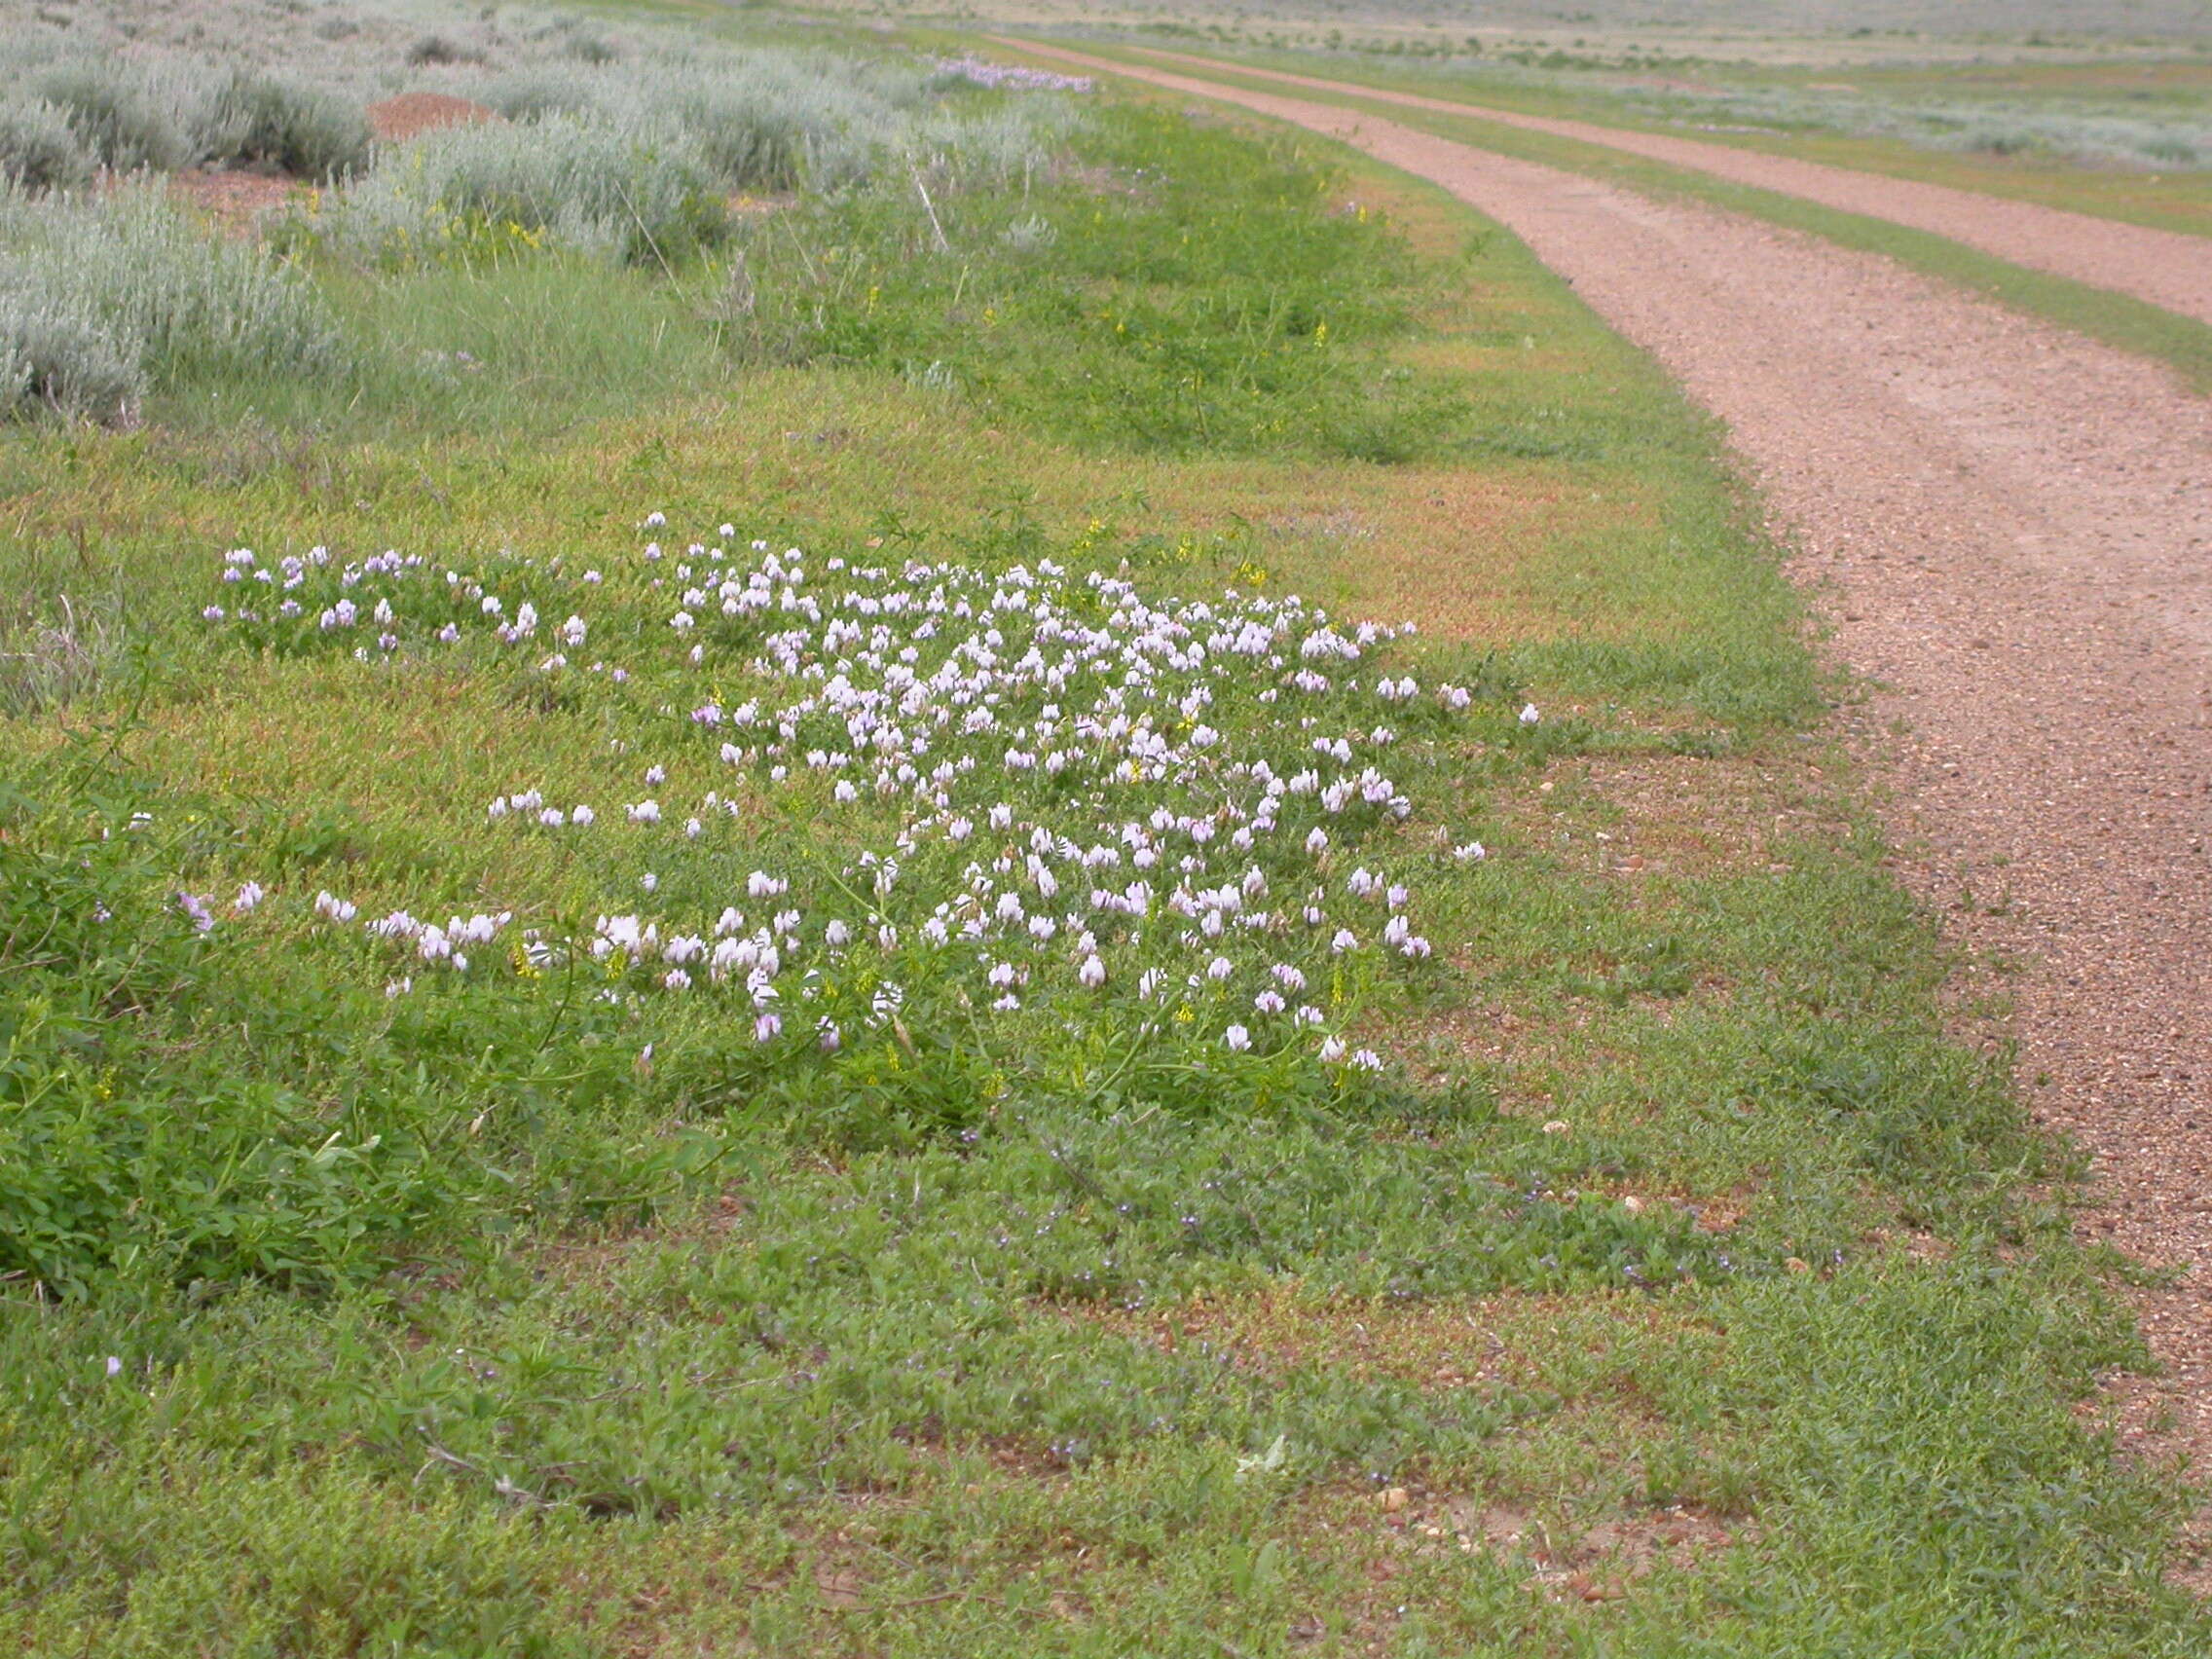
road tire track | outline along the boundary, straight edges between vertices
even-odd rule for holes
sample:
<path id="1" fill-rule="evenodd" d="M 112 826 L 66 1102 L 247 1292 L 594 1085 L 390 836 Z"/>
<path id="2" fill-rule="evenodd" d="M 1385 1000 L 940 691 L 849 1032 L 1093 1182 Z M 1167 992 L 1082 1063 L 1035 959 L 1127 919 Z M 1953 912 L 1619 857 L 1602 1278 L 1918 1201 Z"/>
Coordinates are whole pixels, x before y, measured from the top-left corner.
<path id="1" fill-rule="evenodd" d="M 1050 55 L 1251 109 L 1342 140 L 1444 187 L 1514 231 L 1613 326 L 1652 354 L 1724 422 L 1832 629 L 1832 651 L 1872 688 L 1856 729 L 1883 759 L 1900 875 L 1976 953 L 2015 960 L 2021 1087 L 2037 1119 L 2090 1151 L 2095 1184 L 2082 1230 L 2178 1276 L 2138 1301 L 2163 1378 L 2117 1381 L 2129 1446 L 2212 1469 L 2212 409 L 2157 365 L 1979 300 L 1880 258 L 1697 204 L 1661 201 L 1341 108 L 1055 51 Z"/>
<path id="2" fill-rule="evenodd" d="M 2013 263 L 2134 297 L 2203 322 L 2212 323 L 2212 240 L 1976 192 L 1686 138 L 1650 133 L 1227 63 L 1156 49 L 1142 49 L 1150 55 L 1196 67 L 1410 107 L 1451 113 L 1592 144 L 1938 235 Z"/>

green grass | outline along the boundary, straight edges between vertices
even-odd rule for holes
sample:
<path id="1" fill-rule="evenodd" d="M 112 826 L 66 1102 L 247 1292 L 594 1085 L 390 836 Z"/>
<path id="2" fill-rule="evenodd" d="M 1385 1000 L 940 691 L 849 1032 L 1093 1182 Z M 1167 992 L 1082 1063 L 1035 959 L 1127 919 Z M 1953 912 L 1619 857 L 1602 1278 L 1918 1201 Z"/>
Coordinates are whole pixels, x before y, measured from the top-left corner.
<path id="1" fill-rule="evenodd" d="M 1435 260 L 1419 275 L 1382 226 L 1311 211 L 1323 175 L 1286 153 L 1255 168 L 1248 141 L 1198 131 L 1181 143 L 1185 166 L 1169 178 L 1145 175 L 1175 117 L 1123 109 L 1096 120 L 1079 139 L 1070 177 L 1045 176 L 1014 191 L 956 190 L 925 203 L 905 185 L 805 201 L 752 222 L 728 256 L 693 258 L 665 273 L 626 269 L 557 251 L 377 273 L 333 259 L 312 261 L 345 348 L 313 374 L 183 371 L 166 377 L 155 411 L 165 427 L 204 432 L 310 427 L 324 433 L 531 428 L 619 413 L 669 394 L 730 394 L 747 369 L 825 363 L 876 368 L 1054 435 L 1116 448 L 1175 452 L 1307 449 L 1320 455 L 1387 461 L 1456 455 L 1499 440 L 1469 429 L 1457 386 L 1381 355 L 1450 266 Z M 1218 206 L 1229 189 L 1246 193 L 1228 212 Z"/>
<path id="2" fill-rule="evenodd" d="M 334 371 L 319 376 L 195 377 L 179 380 L 155 397 L 150 416 L 161 427 L 208 454 L 309 431 L 324 441 L 463 433 L 553 434 L 656 404 L 672 395 L 725 396 L 736 385 L 731 365 L 700 312 L 708 275 L 694 270 L 682 286 L 645 273 L 550 252 L 502 269 L 494 280 L 461 266 L 373 276 L 331 263 L 316 273 L 346 347 Z"/>
<path id="3" fill-rule="evenodd" d="M 1828 739 L 1804 618 L 1703 420 L 1507 235 L 1435 193 L 1309 144 L 1264 143 L 1140 114 L 1117 119 L 1097 214 L 1026 268 L 996 233 L 1036 203 L 951 204 L 946 257 L 885 206 L 825 217 L 870 280 L 815 296 L 842 349 L 779 368 L 650 277 L 542 263 L 331 287 L 352 338 L 478 360 L 432 394 L 392 368 L 285 403 L 257 387 L 180 387 L 138 432 L 20 425 L 0 439 L 0 561 L 13 600 L 0 829 L 0 1232 L 15 1277 L 0 1312 L 0 1643 L 75 1654 L 1128 1653 L 2191 1654 L 2204 1618 L 2162 1586 L 2178 1489 L 2118 1462 L 2092 1410 L 2098 1373 L 2142 1359 L 2121 1309 L 2065 1229 L 2066 1156 L 2029 1132 L 2001 1070 L 1938 1004 L 1946 968 Z M 1148 594 L 1312 593 L 1337 611 L 1422 621 L 1360 666 L 1470 686 L 1468 711 L 1361 704 L 1413 808 L 1403 826 L 1341 827 L 1345 851 L 1408 881 L 1436 958 L 1309 977 L 1383 1072 L 1343 1073 L 1266 1041 L 1244 1056 L 1140 1021 L 1123 941 L 1097 993 L 1041 968 L 1026 1008 L 978 1019 L 927 953 L 880 960 L 910 987 L 897 1027 L 854 1019 L 839 1056 L 756 1045 L 740 992 L 645 993 L 625 965 L 523 972 L 503 941 L 462 978 L 313 916 L 317 889 L 427 915 L 507 908 L 548 929 L 640 906 L 675 919 L 782 868 L 810 916 L 841 907 L 831 877 L 899 809 L 833 807 L 820 780 L 721 764 L 657 575 L 719 522 L 827 558 L 1125 571 Z M 350 560 L 393 546 L 569 614 L 632 680 L 548 674 L 485 636 L 435 649 L 421 590 L 398 583 L 402 661 L 305 629 L 204 624 L 226 547 L 274 561 L 322 543 Z M 1161 366 L 1309 336 L 1316 287 L 1349 300 L 1335 382 L 1246 367 L 1200 424 Z M 485 817 L 487 798 L 537 783 L 557 801 L 737 801 L 697 842 L 610 823 L 570 838 Z M 1453 397 L 1442 438 L 1392 461 L 1306 427 L 1314 387 Z M 901 362 L 958 343 L 959 269 L 1003 288 L 1012 342 L 946 386 Z M 1053 294 L 1083 283 L 1146 298 L 1144 336 L 1055 334 Z M 697 632 L 725 705 L 762 688 L 754 636 L 710 615 Z M 1280 736 L 1271 705 L 1238 693 L 1205 711 L 1231 753 Z M 925 838 L 902 877 L 913 917 L 958 882 L 958 858 Z M 176 902 L 251 878 L 272 896 L 203 936 Z M 1247 287 L 1231 321 L 1200 303 L 1228 248 Z M 1044 779 L 1007 785 L 1027 813 L 1066 809 Z M 1177 192 L 1191 178 L 1228 204 L 1215 228 Z M 1114 372 L 1091 394 L 1053 377 L 1068 360 Z"/>
<path id="4" fill-rule="evenodd" d="M 961 388 L 979 410 L 1088 444 L 1180 452 L 1311 449 L 1320 454 L 1386 461 L 1462 453 L 1470 440 L 1456 387 L 1379 357 L 1377 348 L 1402 333 L 1419 290 L 1402 248 L 1375 223 L 1315 213 L 1313 196 L 1330 181 L 1289 154 L 1255 168 L 1248 138 L 1189 129 L 1167 113 L 1118 111 L 1096 120 L 1082 145 L 1085 173 L 1001 200 L 969 196 L 927 223 L 911 196 L 826 205 L 815 214 L 759 226 L 747 252 L 747 311 L 728 330 L 742 359 L 787 363 L 829 361 L 882 367 L 940 389 Z M 933 228 L 958 239 L 958 257 L 933 249 Z M 1178 160 L 1172 171 L 1151 166 L 1170 143 Z"/>
<path id="5" fill-rule="evenodd" d="M 1490 121 L 1302 87 L 1295 94 L 1314 101 L 1369 110 L 1409 127 L 1516 157 L 1604 179 L 1652 195 L 1709 203 L 1885 257 L 2115 347 L 2169 363 L 2194 390 L 2212 389 L 2212 327 L 2131 297 L 2012 264 L 1936 235 L 1623 154 L 1603 145 L 1532 132 Z M 1280 92 L 1281 84 L 1236 75 L 1235 63 L 1224 59 L 1214 77 L 1225 85 Z M 1110 47 L 1086 48 L 1135 64 L 1159 61 Z"/>

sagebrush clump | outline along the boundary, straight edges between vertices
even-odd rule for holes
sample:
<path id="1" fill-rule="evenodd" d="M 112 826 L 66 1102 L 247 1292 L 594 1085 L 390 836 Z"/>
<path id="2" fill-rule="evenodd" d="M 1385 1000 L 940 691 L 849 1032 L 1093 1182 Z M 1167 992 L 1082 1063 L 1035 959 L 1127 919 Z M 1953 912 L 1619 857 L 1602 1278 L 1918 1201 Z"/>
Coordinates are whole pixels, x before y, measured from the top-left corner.
<path id="1" fill-rule="evenodd" d="M 96 166 L 119 172 L 170 171 L 196 166 L 254 166 L 323 182 L 360 170 L 370 160 L 373 138 L 362 105 L 332 92 L 283 76 L 225 70 L 196 59 L 166 58 L 148 62 L 79 59 L 54 64 L 27 78 L 29 93 L 0 104 L 0 172 L 29 189 L 77 188 L 89 183 Z"/>
<path id="2" fill-rule="evenodd" d="M 374 136 L 362 108 L 323 90 L 271 77 L 239 77 L 227 95 L 240 120 L 233 149 L 227 160 L 262 165 L 292 176 L 325 182 L 365 169 L 373 152 Z"/>
<path id="3" fill-rule="evenodd" d="M 112 421 L 127 415 L 155 380 L 197 371 L 246 377 L 297 375 L 330 367 L 341 358 L 337 331 L 322 301 L 301 273 L 279 266 L 254 246 L 209 239 L 188 223 L 159 191 L 137 188 L 98 203 L 32 199 L 19 189 L 0 194 L 0 387 L 12 409 L 34 405 L 76 416 Z"/>
<path id="4" fill-rule="evenodd" d="M 317 240 L 351 255 L 389 266 L 447 259 L 493 262 L 556 244 L 638 264 L 671 264 L 721 240 L 727 215 L 703 162 L 680 146 L 654 144 L 647 135 L 575 116 L 559 115 L 524 125 L 488 124 L 428 133 L 393 153 L 310 227 Z"/>
<path id="5" fill-rule="evenodd" d="M 92 182 L 97 166 L 96 157 L 72 129 L 63 111 L 44 98 L 0 101 L 0 181 L 32 192 L 80 189 Z"/>
<path id="6" fill-rule="evenodd" d="M 410 53 L 439 90 L 481 98 L 502 119 L 379 144 L 359 86 L 315 82 L 313 69 L 213 61 L 197 47 L 98 52 L 66 32 L 6 43 L 14 89 L 0 98 L 0 408 L 125 423 L 152 392 L 195 375 L 297 378 L 345 357 L 311 269 L 343 264 L 390 274 L 441 267 L 471 275 L 543 256 L 626 265 L 682 284 L 728 240 L 745 193 L 834 199 L 932 191 L 930 214 L 962 191 L 984 191 L 1040 174 L 1075 126 L 1070 100 L 979 88 L 970 78 L 876 56 L 589 35 L 570 21 L 517 35 L 497 22 L 468 34 L 424 36 Z M 123 204 L 90 195 L 103 179 L 196 169 L 243 168 L 316 185 L 263 220 L 263 247 L 214 245 L 152 185 Z M 466 350 L 413 365 L 473 364 Z"/>
<path id="7" fill-rule="evenodd" d="M 232 153 L 243 126 L 242 113 L 230 100 L 231 77 L 201 60 L 164 57 L 149 62 L 82 60 L 58 64 L 30 82 L 35 93 L 61 111 L 70 128 L 100 164 L 121 173 L 143 169 L 173 171 Z"/>

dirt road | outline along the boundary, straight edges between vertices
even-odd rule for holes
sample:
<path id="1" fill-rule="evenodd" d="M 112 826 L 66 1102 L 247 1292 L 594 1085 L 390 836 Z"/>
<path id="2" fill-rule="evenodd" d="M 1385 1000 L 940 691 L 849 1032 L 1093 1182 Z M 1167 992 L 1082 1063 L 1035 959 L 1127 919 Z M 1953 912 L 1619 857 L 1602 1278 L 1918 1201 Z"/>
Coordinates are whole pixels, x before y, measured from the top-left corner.
<path id="1" fill-rule="evenodd" d="M 2212 324 L 2212 240 L 2009 199 L 1691 139 L 1638 131 L 1243 66 L 1219 64 L 1198 56 L 1148 49 L 1147 55 L 1191 67 L 1200 75 L 1232 66 L 1241 76 L 1410 107 L 1452 113 L 1590 143 L 1939 235 L 2014 263 L 2125 294 Z"/>
<path id="2" fill-rule="evenodd" d="M 2126 1412 L 2139 1432 L 2166 1406 L 2176 1424 L 2145 1446 L 2188 1450 L 2212 1468 L 2212 408 L 2154 365 L 1981 302 L 1879 259 L 1717 211 L 1641 196 L 1328 105 L 1144 70 L 1138 79 L 1231 101 L 1339 138 L 1444 186 L 1516 232 L 1613 325 L 1648 350 L 1728 424 L 1835 631 L 1834 649 L 1879 688 L 1863 729 L 1873 747 L 1897 747 L 1893 824 L 1910 881 L 1978 947 L 2019 956 L 2020 1076 L 2039 1118 L 2091 1149 L 2099 1184 L 2087 1226 L 2140 1259 L 2187 1270 L 2174 1287 L 2144 1298 L 2145 1328 L 2171 1376 L 2134 1388 Z M 1126 67 L 1057 51 L 1051 55 L 1123 75 Z"/>

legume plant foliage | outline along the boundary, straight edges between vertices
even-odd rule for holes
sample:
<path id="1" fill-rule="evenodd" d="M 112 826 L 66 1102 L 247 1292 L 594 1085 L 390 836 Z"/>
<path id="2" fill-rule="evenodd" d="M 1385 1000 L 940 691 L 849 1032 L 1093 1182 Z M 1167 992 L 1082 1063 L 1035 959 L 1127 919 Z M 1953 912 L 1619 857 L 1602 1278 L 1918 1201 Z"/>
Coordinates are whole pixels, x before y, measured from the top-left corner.
<path id="1" fill-rule="evenodd" d="M 1488 878 L 1486 851 L 1428 791 L 1449 752 L 1542 745 L 1542 715 L 1445 652 L 1414 672 L 1400 631 L 1238 584 L 1206 591 L 1171 546 L 1045 546 L 1027 526 L 1000 527 L 950 556 L 914 546 L 800 549 L 752 537 L 731 522 L 690 537 L 650 517 L 635 544 L 542 560 L 401 552 L 232 550 L 210 571 L 203 623 L 221 651 L 318 657 L 365 681 L 492 679 L 519 721 L 558 722 L 605 757 L 587 776 L 521 775 L 491 800 L 452 801 L 453 825 L 543 843 L 534 875 L 506 893 L 438 854 L 440 827 L 380 845 L 330 816 L 151 793 L 90 739 L 15 777 L 7 800 L 4 959 L 38 994 L 10 1002 L 5 1157 L 8 1267 L 66 1291 L 118 1280 L 341 1282 L 544 1215 L 640 1212 L 697 1184 L 758 1133 L 869 1152 L 1051 1160 L 1074 1199 L 1037 1229 L 997 1229 L 1003 1272 L 1033 1289 L 1138 1303 L 1241 1261 L 1290 1268 L 1348 1230 L 1420 1236 L 1419 1246 L 1328 1258 L 1347 1285 L 1631 1284 L 1738 1269 L 1679 1214 L 1543 1203 L 1552 1184 L 1607 1153 L 1507 1123 L 1466 1087 L 1422 1089 L 1386 1063 L 1362 1033 L 1419 1004 L 1437 964 L 1420 919 L 1431 885 Z M 1158 1117 L 1181 1135 L 1123 1156 L 1130 1124 Z"/>

